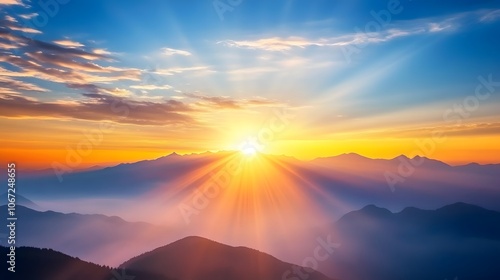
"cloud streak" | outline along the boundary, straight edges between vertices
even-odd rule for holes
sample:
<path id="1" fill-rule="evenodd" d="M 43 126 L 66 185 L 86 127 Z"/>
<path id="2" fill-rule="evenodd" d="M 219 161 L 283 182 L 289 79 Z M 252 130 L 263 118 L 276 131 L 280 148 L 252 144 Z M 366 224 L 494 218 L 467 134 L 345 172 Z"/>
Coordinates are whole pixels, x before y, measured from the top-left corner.
<path id="1" fill-rule="evenodd" d="M 304 49 L 310 47 L 344 47 L 354 45 L 362 45 L 380 43 L 390 41 L 401 37 L 405 37 L 426 34 L 457 30 L 467 22 L 473 20 L 477 23 L 494 21 L 500 18 L 500 10 L 482 10 L 471 12 L 458 14 L 444 18 L 436 18 L 401 21 L 388 25 L 385 29 L 375 32 L 366 32 L 358 28 L 355 32 L 332 37 L 312 39 L 298 36 L 261 38 L 253 40 L 224 40 L 216 43 L 229 47 L 275 52 L 283 52 L 298 49 Z"/>
<path id="2" fill-rule="evenodd" d="M 23 5 L 22 0 L 0 0 L 0 6 L 5 5 L 3 6 L 12 5 L 19 5 L 24 6 L 24 3 Z"/>
<path id="3" fill-rule="evenodd" d="M 163 54 L 167 56 L 177 55 L 186 56 L 191 56 L 191 53 L 187 51 L 177 49 L 169 48 L 166 47 L 161 49 Z"/>
<path id="4" fill-rule="evenodd" d="M 248 99 L 242 99 L 240 100 L 228 97 L 222 96 L 210 96 L 194 93 L 185 93 L 184 95 L 190 98 L 197 100 L 197 105 L 203 107 L 207 107 L 217 109 L 244 109 L 249 107 L 264 106 L 280 106 L 284 104 L 276 101 L 270 100 L 260 97 L 256 97 Z"/>
<path id="5" fill-rule="evenodd" d="M 41 118 L 74 119 L 78 119 L 94 121 L 111 121 L 125 124 L 148 125 L 167 125 L 188 124 L 193 125 L 198 123 L 186 113 L 194 111 L 191 107 L 181 102 L 174 100 L 170 100 L 160 103 L 137 101 L 120 97 L 114 97 L 106 95 L 94 93 L 83 94 L 86 98 L 82 100 L 66 102 L 42 102 L 35 99 L 13 95 L 6 95 L 0 96 L 0 116 L 13 118 L 34 117 Z"/>

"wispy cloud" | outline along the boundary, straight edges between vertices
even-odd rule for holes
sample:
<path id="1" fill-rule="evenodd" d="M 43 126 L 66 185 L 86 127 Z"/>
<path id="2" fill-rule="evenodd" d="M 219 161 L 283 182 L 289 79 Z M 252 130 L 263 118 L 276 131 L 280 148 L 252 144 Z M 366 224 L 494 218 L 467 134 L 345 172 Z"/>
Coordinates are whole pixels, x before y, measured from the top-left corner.
<path id="1" fill-rule="evenodd" d="M 0 0 L 0 6 L 3 5 L 19 5 L 24 6 L 25 4 L 21 1 L 23 0 Z"/>
<path id="2" fill-rule="evenodd" d="M 155 74 L 164 75 L 169 76 L 186 72 L 207 71 L 209 71 L 209 67 L 205 66 L 195 66 L 191 67 L 178 67 L 153 69 L 151 72 Z"/>
<path id="3" fill-rule="evenodd" d="M 386 28 L 378 32 L 365 32 L 362 30 L 333 37 L 318 38 L 314 39 L 296 36 L 261 38 L 253 40 L 223 40 L 216 43 L 229 47 L 276 52 L 289 51 L 295 49 L 304 49 L 308 47 L 337 47 L 353 45 L 372 44 L 390 41 L 398 38 L 424 34 L 428 34 L 449 31 L 458 30 L 468 21 L 475 18 L 477 22 L 492 21 L 500 18 L 500 10 L 482 10 L 464 13 L 441 18 L 433 18 L 394 22 Z"/>
<path id="4" fill-rule="evenodd" d="M 5 15 L 3 19 L 0 19 L 0 26 L 4 29 L 21 32 L 35 34 L 40 34 L 43 33 L 39 30 L 29 27 L 19 25 L 19 22 L 13 17 L 9 15 Z"/>
<path id="5" fill-rule="evenodd" d="M 138 82 L 145 73 L 169 76 L 190 72 L 210 72 L 209 66 L 193 66 L 162 68 L 148 71 L 136 68 L 118 67 L 113 64 L 116 60 L 108 49 L 98 48 L 66 38 L 50 42 L 29 38 L 24 34 L 41 31 L 24 29 L 14 17 L 9 16 L 2 19 L 2 28 L 0 28 L 0 46 L 2 54 L 0 58 L 0 116 L 8 118 L 43 118 L 76 119 L 92 121 L 110 121 L 126 124 L 151 125 L 173 125 L 196 126 L 202 118 L 198 113 L 205 114 L 215 108 L 226 108 L 244 110 L 254 107 L 271 105 L 278 103 L 259 97 L 239 100 L 227 97 L 212 97 L 196 94 L 186 95 L 184 100 L 168 99 L 162 96 L 149 96 L 132 91 L 137 89 L 142 93 L 155 90 L 170 90 L 174 88 L 170 85 L 147 84 L 117 85 L 121 81 Z M 47 99 L 45 94 L 50 95 L 53 84 L 63 85 L 76 95 L 63 100 L 51 98 Z M 165 47 L 162 52 L 166 55 L 175 55 L 190 56 L 189 52 Z M 34 98 L 25 94 L 29 92 L 39 92 L 44 94 Z M 30 82 L 34 79 L 44 82 L 39 84 Z M 33 16 L 25 14 L 25 19 Z"/>
<path id="6" fill-rule="evenodd" d="M 182 50 L 170 48 L 165 47 L 165 48 L 160 49 L 162 50 L 162 54 L 169 56 L 176 55 L 186 56 L 190 56 L 191 54 L 190 52 Z"/>
<path id="7" fill-rule="evenodd" d="M 27 14 L 19 14 L 18 16 L 24 19 L 27 19 L 28 20 L 35 17 L 36 16 L 38 16 L 38 13 L 31 13 Z"/>
<path id="8" fill-rule="evenodd" d="M 114 59 L 105 52 L 87 49 L 84 44 L 67 39 L 57 40 L 53 43 L 25 37 L 24 33 L 32 31 L 21 29 L 17 22 L 7 19 L 3 19 L 4 26 L 0 30 L 0 47 L 3 53 L 0 57 L 0 75 L 4 80 L 8 78 L 10 87 L 8 91 L 3 92 L 19 93 L 27 89 L 24 82 L 19 80 L 26 78 L 34 78 L 51 83 L 65 84 L 68 88 L 74 88 L 74 85 L 86 85 L 98 88 L 95 84 L 106 84 L 122 80 L 139 81 L 142 71 L 134 68 L 124 68 L 106 65 Z M 102 91 L 116 95 L 116 93 L 102 87 Z M 39 87 L 36 91 L 48 91 Z M 15 80 L 19 81 L 17 83 L 11 82 Z"/>
<path id="9" fill-rule="evenodd" d="M 21 91 L 28 91 L 43 92 L 47 91 L 47 90 L 31 83 L 26 82 L 13 79 L 10 77 L 6 77 L 1 75 L 3 68 L 0 67 L 0 95 L 5 94 L 21 94 Z"/>
<path id="10" fill-rule="evenodd" d="M 480 17 L 480 20 L 484 22 L 492 22 L 497 20 L 500 19 L 500 10 L 492 10 L 494 11 L 490 11 Z"/>
<path id="11" fill-rule="evenodd" d="M 67 39 L 63 39 L 65 40 L 57 40 L 53 42 L 55 43 L 62 46 L 70 48 L 77 48 L 84 47 L 84 44 Z"/>
<path id="12" fill-rule="evenodd" d="M 4 95 L 0 96 L 0 116 L 15 118 L 25 117 L 52 118 L 67 119 L 67 118 L 97 121 L 109 120 L 118 123 L 148 125 L 196 124 L 196 122 L 191 116 L 185 113 L 193 111 L 191 107 L 179 101 L 171 100 L 156 103 L 152 102 L 138 101 L 133 100 L 122 97 L 114 97 L 102 94 L 88 93 L 83 100 L 76 100 L 72 102 L 44 102 L 31 98 L 13 95 Z"/>
<path id="13" fill-rule="evenodd" d="M 160 85 L 132 85 L 131 88 L 143 90 L 165 90 L 172 89 L 173 87 L 169 85 Z"/>
<path id="14" fill-rule="evenodd" d="M 236 99 L 225 96 L 209 96 L 196 93 L 185 93 L 184 95 L 188 97 L 200 101 L 195 104 L 203 107 L 207 107 L 223 109 L 242 109 L 250 107 L 261 106 L 271 106 L 284 105 L 282 103 L 264 98 L 260 97 L 255 97 L 248 99 Z"/>
<path id="15" fill-rule="evenodd" d="M 423 138 L 428 137 L 437 131 L 438 131 L 449 136 L 458 136 L 456 137 L 465 136 L 490 135 L 500 135 L 500 123 L 496 122 L 472 122 L 472 123 L 457 125 L 453 125 L 445 126 L 447 125 L 432 126 L 409 129 L 392 129 L 372 132 L 365 134 L 369 136 L 383 137 L 389 135 L 393 137 L 408 138 Z"/>
<path id="16" fill-rule="evenodd" d="M 103 49 L 95 49 L 91 51 L 94 53 L 100 55 L 104 55 L 109 56 L 107 55 L 112 55 L 112 52 L 107 51 L 109 50 Z"/>
<path id="17" fill-rule="evenodd" d="M 326 42 L 323 38 L 318 41 L 312 41 L 305 38 L 297 37 L 279 38 L 281 37 L 272 37 L 268 38 L 253 40 L 242 40 L 244 41 L 227 40 L 218 42 L 218 44 L 222 44 L 231 47 L 235 47 L 251 49 L 256 49 L 270 51 L 284 51 L 289 50 L 293 48 L 304 48 L 310 46 L 323 46 Z"/>

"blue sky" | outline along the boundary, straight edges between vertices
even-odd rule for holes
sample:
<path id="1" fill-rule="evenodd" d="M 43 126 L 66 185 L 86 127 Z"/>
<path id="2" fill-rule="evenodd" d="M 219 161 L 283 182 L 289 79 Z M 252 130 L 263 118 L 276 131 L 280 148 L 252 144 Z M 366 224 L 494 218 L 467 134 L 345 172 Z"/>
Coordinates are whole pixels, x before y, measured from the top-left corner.
<path id="1" fill-rule="evenodd" d="M 498 71 L 495 52 L 500 40 L 497 36 L 490 36 L 498 30 L 498 1 L 440 1 L 438 5 L 430 1 L 401 1 L 398 6 L 400 13 L 392 14 L 389 24 L 380 27 L 379 42 L 369 43 L 351 56 L 351 63 L 347 63 L 341 47 L 326 46 L 341 41 L 343 35 L 348 42 L 356 32 L 356 28 L 363 30 L 366 24 L 374 20 L 370 12 L 387 11 L 387 5 L 392 1 L 314 1 L 306 4 L 302 1 L 234 1 L 238 5 L 223 13 L 223 20 L 219 17 L 214 2 L 230 6 L 229 2 L 219 1 L 69 1 L 66 5 L 59 4 L 59 11 L 42 27 L 36 27 L 43 32 L 32 37 L 44 41 L 55 41 L 64 38 L 115 53 L 117 61 L 113 64 L 141 68 L 168 67 L 205 67 L 222 74 L 215 78 L 225 79 L 224 71 L 246 68 L 266 72 L 262 63 L 257 63 L 254 59 L 267 53 L 274 59 L 303 59 L 303 63 L 329 62 L 333 64 L 315 72 L 323 78 L 314 81 L 314 86 L 324 86 L 319 91 L 361 71 L 368 66 L 379 62 L 383 64 L 390 59 L 399 59 L 411 67 L 402 67 L 396 76 L 379 88 L 378 93 L 405 85 L 416 86 L 411 81 L 414 71 L 419 70 L 419 86 L 434 85 L 444 80 L 450 85 L 467 79 L 473 83 L 478 73 Z M 263 39 L 276 38 L 269 46 L 294 37 L 303 40 L 295 45 L 291 41 L 283 50 L 271 51 L 264 46 L 245 46 L 244 42 L 253 43 Z M 42 7 L 36 2 L 25 5 L 4 6 L 7 13 L 19 14 L 35 12 L 43 13 Z M 187 57 L 180 55 L 160 56 L 164 47 L 187 51 L 191 54 Z M 384 38 L 391 34 L 382 34 L 392 29 L 411 33 L 388 39 Z M 442 31 L 430 32 L 430 24 L 436 24 Z M 306 73 L 300 73 L 303 82 L 311 77 Z M 335 73 L 333 68 L 342 68 L 342 73 Z M 490 13 L 491 20 L 480 21 Z M 446 91 L 442 97 L 454 94 Z M 420 32 L 419 27 L 428 29 Z M 453 91 L 459 96 L 464 93 Z M 267 72 L 274 72 L 271 66 Z"/>
<path id="2" fill-rule="evenodd" d="M 460 102 L 473 92 L 478 83 L 478 76 L 492 75 L 493 80 L 500 80 L 500 35 L 500 1 L 308 1 L 298 0 L 270 1 L 238 0 L 228 1 L 77 1 L 52 1 L 0 0 L 2 22 L 0 42 L 2 78 L 0 85 L 2 117 L 9 120 L 21 118 L 70 120 L 88 122 L 111 121 L 126 125 L 161 126 L 167 135 L 175 129 L 207 131 L 208 135 L 228 130 L 233 131 L 226 142 L 237 141 L 256 128 L 261 119 L 253 123 L 246 120 L 273 107 L 287 107 L 302 116 L 288 137 L 300 141 L 306 134 L 312 139 L 330 140 L 333 134 L 354 133 L 360 137 L 377 126 L 380 132 L 413 130 L 442 126 L 442 112 L 455 102 Z M 487 134 L 499 132 L 498 95 L 493 95 L 467 121 L 471 126 L 492 125 Z M 140 108 L 127 118 L 117 117 L 104 108 L 111 98 L 132 102 Z M 228 117 L 245 122 L 249 129 L 238 131 Z M 377 124 L 357 122 L 368 118 L 378 120 Z M 45 10 L 42 3 L 50 3 L 51 10 Z M 461 129 L 469 133 L 470 126 Z M 217 149 L 212 143 L 207 149 Z M 479 136 L 486 132 L 476 131 Z M 75 113 L 84 110 L 90 113 Z"/>

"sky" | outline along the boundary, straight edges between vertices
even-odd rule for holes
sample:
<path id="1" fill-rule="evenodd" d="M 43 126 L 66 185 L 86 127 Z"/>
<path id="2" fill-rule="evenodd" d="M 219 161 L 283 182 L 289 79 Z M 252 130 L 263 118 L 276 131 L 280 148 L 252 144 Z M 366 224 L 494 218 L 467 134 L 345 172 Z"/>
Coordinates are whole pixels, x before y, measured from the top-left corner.
<path id="1" fill-rule="evenodd" d="M 14 161 L 26 168 L 41 169 L 61 163 L 76 169 L 156 158 L 174 152 L 181 154 L 240 149 L 248 145 L 264 153 L 289 155 L 304 160 L 353 152 L 373 158 L 392 158 L 402 154 L 428 156 L 451 164 L 480 163 L 500 163 L 500 55 L 500 1 L 432 1 L 390 0 L 386 1 L 220 0 L 186 1 L 0 0 L 0 143 L 1 163 Z"/>

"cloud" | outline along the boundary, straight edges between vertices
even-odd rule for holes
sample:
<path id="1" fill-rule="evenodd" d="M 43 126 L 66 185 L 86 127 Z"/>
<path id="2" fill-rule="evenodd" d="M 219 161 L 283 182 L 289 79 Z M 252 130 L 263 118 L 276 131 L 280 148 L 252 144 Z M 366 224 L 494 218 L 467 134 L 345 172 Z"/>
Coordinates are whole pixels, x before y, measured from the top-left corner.
<path id="1" fill-rule="evenodd" d="M 395 129 L 372 132 L 367 134 L 371 137 L 387 136 L 405 138 L 426 138 L 432 135 L 436 132 L 439 132 L 447 136 L 454 136 L 458 137 L 467 136 L 490 135 L 500 135 L 500 123 L 496 122 L 478 122 L 476 123 L 471 123 L 459 125 L 442 125 L 409 129 Z"/>
<path id="2" fill-rule="evenodd" d="M 485 22 L 492 22 L 497 20 L 500 19 L 500 10 L 492 10 L 494 11 L 490 11 L 480 17 L 480 21 Z"/>
<path id="3" fill-rule="evenodd" d="M 37 16 L 38 16 L 38 13 L 32 13 L 28 14 L 19 14 L 18 16 L 24 19 L 28 20 Z"/>
<path id="4" fill-rule="evenodd" d="M 444 24 L 432 23 L 430 24 L 429 25 L 429 31 L 432 32 L 440 32 L 449 29 L 453 28 L 453 25 L 447 24 L 449 25 Z"/>
<path id="5" fill-rule="evenodd" d="M 208 71 L 209 67 L 205 66 L 195 66 L 193 67 L 177 67 L 161 69 L 154 69 L 150 71 L 151 73 L 168 76 L 190 71 Z"/>
<path id="6" fill-rule="evenodd" d="M 13 17 L 9 15 L 6 15 L 5 18 L 5 20 L 12 22 L 17 22 L 17 20 Z"/>
<path id="7" fill-rule="evenodd" d="M 57 40 L 53 42 L 64 47 L 73 48 L 78 48 L 83 47 L 85 46 L 81 43 L 66 39 L 64 40 Z"/>
<path id="8" fill-rule="evenodd" d="M 49 65 L 62 67 L 67 69 L 78 70 L 87 72 L 100 73 L 107 73 L 116 74 L 117 76 L 124 75 L 120 78 L 127 79 L 136 80 L 137 76 L 141 74 L 141 70 L 133 68 L 121 68 L 109 66 L 101 66 L 92 61 L 79 61 L 68 59 L 66 55 L 60 54 L 52 54 L 40 52 L 35 52 L 33 53 L 27 53 L 26 56 L 33 59 L 34 62 L 49 64 Z M 131 75 L 130 77 L 126 78 L 127 74 Z"/>
<path id="9" fill-rule="evenodd" d="M 50 42 L 28 37 L 27 33 L 41 32 L 37 30 L 29 30 L 19 25 L 20 15 L 0 18 L 0 116 L 7 118 L 41 118 L 76 119 L 92 121 L 109 121 L 125 124 L 148 125 L 174 125 L 197 126 L 206 114 L 216 108 L 222 108 L 240 110 L 261 106 L 272 106 L 280 103 L 268 99 L 257 97 L 247 99 L 207 96 L 198 94 L 184 95 L 182 101 L 179 96 L 166 100 L 164 96 L 152 96 L 144 94 L 144 91 L 163 90 L 172 90 L 172 86 L 166 84 L 136 83 L 127 87 L 120 83 L 124 81 L 137 82 L 151 74 L 168 76 L 189 73 L 210 72 L 209 66 L 196 66 L 176 67 L 147 70 L 129 67 L 116 66 L 112 52 L 102 48 L 94 48 L 91 40 L 84 44 L 67 38 L 57 39 Z M 187 51 L 166 48 L 162 49 L 166 55 L 192 55 Z M 64 91 L 61 86 L 65 87 L 72 96 L 66 95 L 66 99 L 58 99 L 52 93 L 55 86 L 58 92 Z M 28 14 L 21 17 L 28 18 L 35 16 Z M 41 93 L 33 98 L 33 93 Z"/>
<path id="10" fill-rule="evenodd" d="M 190 56 L 191 54 L 191 53 L 187 51 L 170 48 L 163 48 L 161 49 L 163 54 L 169 56 L 175 55 Z"/>
<path id="11" fill-rule="evenodd" d="M 138 81 L 141 73 L 139 69 L 123 69 L 111 67 L 109 68 L 96 66 L 86 62 L 76 62 L 67 57 L 56 55 L 46 55 L 39 53 L 29 53 L 25 55 L 33 60 L 14 55 L 9 55 L 0 57 L 0 62 L 4 62 L 23 70 L 15 72 L 11 71 L 4 71 L 2 75 L 14 77 L 32 77 L 57 83 L 68 84 L 107 83 L 122 80 L 129 80 Z M 109 75 L 98 75 L 92 74 L 92 72 L 106 73 Z"/>
<path id="12" fill-rule="evenodd" d="M 52 83 L 57 83 L 65 85 L 70 85 L 80 84 L 84 85 L 98 83 L 105 84 L 123 80 L 139 81 L 142 74 L 142 70 L 133 68 L 123 68 L 103 65 L 113 60 L 105 51 L 86 50 L 83 44 L 66 39 L 60 40 L 56 40 L 55 43 L 46 42 L 35 39 L 28 38 L 19 33 L 16 23 L 6 20 L 2 21 L 9 23 L 0 29 L 0 46 L 3 53 L 0 57 L 0 64 L 6 65 L 0 69 L 0 75 L 17 79 L 28 78 L 34 78 Z M 103 88 L 103 92 L 114 94 L 124 94 L 124 92 L 113 92 Z M 12 92 L 19 92 L 24 89 L 18 88 Z"/>
<path id="13" fill-rule="evenodd" d="M 42 32 L 36 29 L 24 26 L 19 25 L 18 21 L 13 17 L 9 15 L 5 15 L 3 20 L 2 18 L 0 21 L 0 28 L 4 29 L 5 30 L 17 31 L 26 33 L 37 34 L 41 34 Z"/>
<path id="14" fill-rule="evenodd" d="M 3 5 L 19 5 L 23 6 L 26 4 L 23 4 L 22 0 L 0 0 L 0 6 Z"/>
<path id="15" fill-rule="evenodd" d="M 380 26 L 379 31 L 373 32 L 374 31 L 367 32 L 356 27 L 354 32 L 332 37 L 317 38 L 315 39 L 296 36 L 262 38 L 254 40 L 223 40 L 216 43 L 229 47 L 274 52 L 283 52 L 298 49 L 304 49 L 310 47 L 343 47 L 353 45 L 359 45 L 380 43 L 390 41 L 397 38 L 417 35 L 434 33 L 457 30 L 464 25 L 472 20 L 478 23 L 488 21 L 492 21 L 500 18 L 500 10 L 481 10 L 457 14 L 451 16 L 436 18 L 431 18 L 402 21 L 398 21 L 384 27 Z"/>
<path id="16" fill-rule="evenodd" d="M 351 45 L 356 45 L 385 42 L 400 37 L 424 33 L 425 32 L 434 32 L 437 25 L 429 25 L 427 29 L 422 28 L 402 29 L 394 28 L 379 32 L 363 33 L 354 33 L 341 36 L 328 38 L 310 39 L 299 37 L 291 37 L 285 38 L 275 37 L 250 41 L 237 41 L 229 40 L 217 42 L 230 47 L 234 47 L 275 52 L 278 51 L 287 51 L 298 48 L 302 49 L 313 46 L 320 47 L 339 47 Z"/>
<path id="17" fill-rule="evenodd" d="M 310 46 L 321 46 L 324 44 L 322 43 L 308 40 L 304 38 L 298 37 L 289 37 L 287 38 L 274 37 L 270 38 L 259 39 L 252 41 L 241 41 L 227 40 L 218 42 L 218 44 L 222 44 L 231 47 L 235 47 L 251 49 L 257 49 L 269 51 L 284 51 L 289 50 L 293 48 L 304 48 Z"/>
<path id="18" fill-rule="evenodd" d="M 109 55 L 113 54 L 105 49 L 95 49 L 91 51 L 94 53 L 100 55 Z"/>
<path id="19" fill-rule="evenodd" d="M 143 90 L 165 90 L 172 89 L 173 87 L 169 85 L 160 85 L 162 86 L 156 85 L 132 85 L 131 88 Z"/>
<path id="20" fill-rule="evenodd" d="M 21 94 L 22 91 L 47 92 L 48 90 L 40 87 L 31 83 L 15 80 L 9 77 L 1 76 L 1 71 L 3 70 L 0 66 L 0 94 Z"/>
<path id="21" fill-rule="evenodd" d="M 29 38 L 23 35 L 24 31 L 20 29 L 17 23 L 8 18 L 3 20 L 4 25 L 0 30 L 0 46 L 2 54 L 0 58 L 0 92 L 2 99 L 3 116 L 15 117 L 19 116 L 30 117 L 65 117 L 95 120 L 107 119 L 120 122 L 127 122 L 104 110 L 107 101 L 114 97 L 129 98 L 135 94 L 129 90 L 119 87 L 108 85 L 121 80 L 139 81 L 144 71 L 139 69 L 118 67 L 108 65 L 113 59 L 109 56 L 110 52 L 102 49 L 87 49 L 84 44 L 67 39 L 57 40 L 52 43 Z M 81 90 L 85 94 L 98 94 L 102 97 L 95 99 L 85 95 L 83 100 L 77 100 L 72 103 L 49 102 L 47 103 L 22 96 L 24 92 L 30 91 L 39 92 L 49 92 L 49 90 L 25 81 L 26 78 L 41 80 L 50 83 L 61 84 L 72 90 Z M 186 120 L 189 118 L 177 116 L 171 102 L 161 105 L 138 103 L 139 109 L 151 106 L 173 118 L 173 120 Z M 140 116 L 147 114 L 139 112 L 130 114 L 134 117 L 128 122 L 139 123 L 157 123 L 157 121 Z M 82 112 L 71 112 L 71 110 L 85 110 L 96 115 L 95 119 Z M 56 110 L 50 114 L 49 109 Z M 22 105 L 21 100 L 27 104 Z M 95 105 L 95 109 L 89 108 Z M 26 110 L 23 114 L 22 110 Z"/>
<path id="22" fill-rule="evenodd" d="M 194 111 L 190 106 L 176 100 L 169 100 L 162 102 L 153 102 L 137 101 L 121 97 L 116 97 L 94 93 L 87 93 L 84 100 L 77 100 L 70 102 L 43 102 L 30 98 L 14 95 L 0 95 L 0 116 L 12 118 L 33 117 L 39 118 L 78 119 L 94 121 L 101 121 L 106 120 L 125 124 L 148 125 L 168 125 L 189 124 L 193 125 L 197 123 L 188 113 Z"/>
<path id="23" fill-rule="evenodd" d="M 234 99 L 229 97 L 221 96 L 208 96 L 195 93 L 184 93 L 184 95 L 190 98 L 195 99 L 201 101 L 196 103 L 198 106 L 214 108 L 225 109 L 245 109 L 246 107 L 267 106 L 273 106 L 282 105 L 284 104 L 275 101 L 266 99 L 261 97 L 256 97 L 249 99 Z"/>

